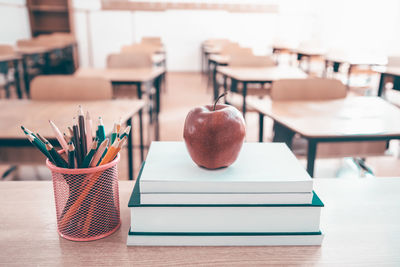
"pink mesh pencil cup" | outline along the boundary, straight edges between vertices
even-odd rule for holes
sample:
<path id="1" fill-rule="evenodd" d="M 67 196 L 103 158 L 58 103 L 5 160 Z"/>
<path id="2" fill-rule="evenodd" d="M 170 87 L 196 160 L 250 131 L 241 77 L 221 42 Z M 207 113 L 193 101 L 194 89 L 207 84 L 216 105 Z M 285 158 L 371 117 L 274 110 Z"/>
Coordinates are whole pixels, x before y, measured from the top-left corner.
<path id="1" fill-rule="evenodd" d="M 118 178 L 117 165 L 120 159 L 119 153 L 114 160 L 106 164 L 92 168 L 70 169 L 57 167 L 47 159 L 46 162 L 47 167 L 51 170 L 53 183 L 57 219 L 58 233 L 64 238 L 75 241 L 91 241 L 103 238 L 115 232 L 120 226 L 120 216 Z"/>

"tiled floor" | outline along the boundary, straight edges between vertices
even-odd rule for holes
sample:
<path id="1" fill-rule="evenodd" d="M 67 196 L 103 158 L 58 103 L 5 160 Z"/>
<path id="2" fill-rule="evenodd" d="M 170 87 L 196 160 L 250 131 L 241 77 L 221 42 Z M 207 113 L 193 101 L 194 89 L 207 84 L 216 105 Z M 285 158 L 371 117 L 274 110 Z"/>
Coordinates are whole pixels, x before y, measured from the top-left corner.
<path id="1" fill-rule="evenodd" d="M 162 111 L 160 115 L 160 136 L 162 141 L 182 141 L 183 126 L 186 115 L 191 108 L 202 105 L 210 104 L 212 101 L 211 89 L 206 89 L 206 81 L 201 74 L 195 73 L 168 73 L 167 84 L 167 91 L 163 92 L 162 99 Z M 360 176 L 360 172 L 350 159 L 317 159 L 315 177 L 328 177 L 355 178 Z M 390 155 L 370 158 L 367 159 L 367 164 L 373 169 L 376 176 L 400 176 L 400 161 L 397 156 L 398 144 L 392 144 L 391 147 L 394 155 Z M 17 179 L 50 179 L 50 173 L 43 167 L 38 168 L 24 167 L 19 170 Z M 247 129 L 247 142 L 256 142 L 258 131 L 258 115 L 249 113 L 246 117 Z M 119 168 L 120 172 L 120 179 L 127 179 L 126 152 L 124 150 Z M 272 122 L 266 120 L 265 125 L 265 141 L 271 136 L 271 130 Z M 135 174 L 137 174 L 140 163 L 139 154 L 139 150 L 135 147 Z M 0 172 L 6 168 L 6 166 L 0 166 Z M 305 160 L 300 157 L 301 162 L 305 165 Z M 136 132 L 135 138 L 138 137 Z M 146 132 L 145 136 L 149 136 Z"/>

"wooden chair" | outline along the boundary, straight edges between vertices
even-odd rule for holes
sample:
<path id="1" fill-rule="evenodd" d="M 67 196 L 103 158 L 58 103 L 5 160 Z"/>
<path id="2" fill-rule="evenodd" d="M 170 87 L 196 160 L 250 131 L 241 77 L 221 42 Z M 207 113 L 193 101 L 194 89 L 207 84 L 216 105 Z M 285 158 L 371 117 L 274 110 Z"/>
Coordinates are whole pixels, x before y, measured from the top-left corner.
<path id="1" fill-rule="evenodd" d="M 47 75 L 43 76 L 38 76 L 33 79 L 31 83 L 31 100 L 43 100 L 66 101 L 72 101 L 81 100 L 85 101 L 90 100 L 103 100 L 112 99 L 113 95 L 113 89 L 110 81 L 102 78 L 78 77 L 71 75 Z"/>
<path id="2" fill-rule="evenodd" d="M 112 99 L 112 87 L 110 81 L 100 78 L 88 78 L 78 77 L 71 75 L 46 75 L 44 76 L 38 76 L 33 79 L 31 83 L 31 99 L 35 101 L 90 101 L 107 100 Z M 36 148 L 22 147 L 7 147 L 1 150 L 1 157 L 9 164 L 15 165 L 26 164 L 43 165 L 43 156 Z"/>
<path id="3" fill-rule="evenodd" d="M 153 66 L 152 57 L 151 59 L 151 54 L 150 54 L 146 52 L 132 52 L 126 53 L 114 54 L 110 54 L 107 58 L 107 68 L 144 68 L 148 67 L 149 68 Z"/>
<path id="4" fill-rule="evenodd" d="M 347 97 L 347 87 L 340 81 L 335 79 L 319 78 L 309 78 L 305 79 L 284 79 L 276 81 L 272 84 L 270 95 L 272 102 L 279 101 L 319 101 L 341 99 Z M 387 148 L 387 143 L 384 141 L 376 142 L 353 142 L 331 143 L 322 143 L 318 145 L 317 156 L 320 158 L 361 157 L 375 156 L 384 154 Z M 293 138 L 293 133 L 289 130 L 274 122 L 274 135 L 273 140 L 277 142 L 285 142 L 291 145 L 291 140 L 293 140 L 292 150 L 297 154 L 303 154 L 306 150 L 306 141 L 296 136 Z"/>
<path id="5" fill-rule="evenodd" d="M 9 45 L 1 45 L 0 43 L 0 55 L 7 55 L 14 54 L 15 51 L 14 50 L 13 46 Z"/>
<path id="6" fill-rule="evenodd" d="M 232 54 L 230 57 L 229 66 L 232 67 L 242 68 L 251 67 L 259 68 L 268 67 L 272 67 L 276 66 L 275 61 L 269 56 L 260 56 L 241 54 Z M 270 84 L 261 85 L 259 84 L 248 84 L 247 89 L 247 96 L 251 96 L 264 97 L 268 95 L 270 91 Z M 242 89 L 241 84 L 239 84 L 236 91 L 234 91 L 235 96 L 231 97 L 230 95 L 226 100 L 227 102 L 233 105 L 239 109 L 242 109 L 243 104 L 242 95 Z M 248 111 L 251 112 L 255 110 L 249 109 Z"/>
<path id="7" fill-rule="evenodd" d="M 142 43 L 147 44 L 151 44 L 160 46 L 164 45 L 162 43 L 162 41 L 160 37 L 142 37 L 141 42 Z"/>
<path id="8" fill-rule="evenodd" d="M 125 53 L 140 52 L 152 54 L 157 53 L 159 50 L 160 52 L 160 46 L 151 44 L 147 44 L 139 43 L 140 44 L 125 45 L 121 47 L 121 53 Z"/>
<path id="9" fill-rule="evenodd" d="M 121 68 L 119 69 L 128 68 L 149 68 L 153 67 L 152 59 L 150 54 L 146 52 L 129 52 L 131 53 L 110 54 L 107 59 L 107 68 Z M 136 98 L 138 94 L 138 90 L 132 90 L 132 85 L 121 85 L 117 86 L 114 86 L 114 96 L 118 98 L 126 97 L 131 98 L 133 97 Z M 154 92 L 149 88 L 142 88 L 142 92 L 149 91 L 149 95 L 153 95 Z"/>
<path id="10" fill-rule="evenodd" d="M 241 54 L 237 53 L 239 54 L 231 54 L 229 62 L 229 66 L 232 67 L 270 67 L 277 66 L 271 56 L 257 56 L 250 54 Z"/>
<path id="11" fill-rule="evenodd" d="M 340 81 L 335 79 L 317 78 L 309 78 L 305 79 L 284 79 L 276 81 L 272 84 L 270 96 L 272 101 L 277 101 L 314 100 L 331 100 L 336 99 L 345 98 L 347 94 L 346 86 Z"/>

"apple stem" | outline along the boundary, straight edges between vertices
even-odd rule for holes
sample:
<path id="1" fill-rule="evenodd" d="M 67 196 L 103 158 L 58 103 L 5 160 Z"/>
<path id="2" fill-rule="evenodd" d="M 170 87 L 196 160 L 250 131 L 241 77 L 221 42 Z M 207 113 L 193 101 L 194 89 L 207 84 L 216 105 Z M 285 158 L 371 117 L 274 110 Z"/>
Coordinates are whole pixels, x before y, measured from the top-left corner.
<path id="1" fill-rule="evenodd" d="M 213 110 L 214 111 L 215 111 L 216 105 L 221 98 L 227 94 L 225 91 L 224 93 L 219 96 L 214 103 Z"/>

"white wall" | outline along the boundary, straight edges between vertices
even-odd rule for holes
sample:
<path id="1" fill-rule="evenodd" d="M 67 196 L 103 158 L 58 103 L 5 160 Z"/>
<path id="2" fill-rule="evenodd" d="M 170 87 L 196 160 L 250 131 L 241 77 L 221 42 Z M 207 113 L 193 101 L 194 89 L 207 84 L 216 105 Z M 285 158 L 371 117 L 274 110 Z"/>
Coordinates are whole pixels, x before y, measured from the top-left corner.
<path id="1" fill-rule="evenodd" d="M 104 67 L 107 54 L 118 51 L 121 45 L 139 41 L 142 36 L 161 36 L 166 45 L 168 60 L 168 69 L 172 71 L 198 71 L 200 67 L 200 43 L 206 39 L 215 37 L 219 38 L 223 37 L 237 41 L 243 45 L 252 47 L 258 53 L 264 53 L 269 52 L 267 48 L 276 41 L 294 44 L 311 40 L 324 46 L 328 49 L 359 49 L 387 54 L 400 54 L 400 37 L 397 33 L 400 25 L 400 2 L 396 0 L 373 0 L 369 1 L 345 0 L 301 0 L 297 1 L 285 0 L 278 1 L 280 8 L 279 14 L 263 13 L 231 13 L 223 11 L 197 10 L 170 10 L 163 12 L 102 11 L 100 0 L 87 0 L 83 1 L 75 0 L 75 27 L 80 46 L 81 64 L 87 66 Z"/>
<path id="2" fill-rule="evenodd" d="M 0 0 L 0 43 L 14 45 L 18 39 L 23 39 L 30 38 L 30 32 L 29 19 L 25 0 Z"/>

